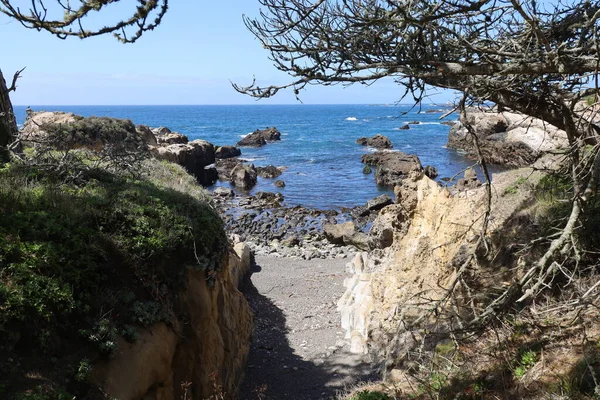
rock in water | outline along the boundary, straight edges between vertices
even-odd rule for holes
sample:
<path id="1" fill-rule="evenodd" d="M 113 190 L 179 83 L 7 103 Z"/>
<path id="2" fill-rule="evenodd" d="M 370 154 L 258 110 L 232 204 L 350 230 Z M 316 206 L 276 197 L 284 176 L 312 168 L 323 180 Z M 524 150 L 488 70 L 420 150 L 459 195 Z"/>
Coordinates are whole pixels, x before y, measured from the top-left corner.
<path id="1" fill-rule="evenodd" d="M 202 184 L 206 186 L 213 184 L 217 174 L 204 168 L 215 162 L 214 146 L 210 143 L 202 140 L 195 140 L 186 144 L 174 144 L 162 147 L 154 148 L 153 153 L 157 158 L 176 163 L 182 166 Z"/>
<path id="2" fill-rule="evenodd" d="M 231 181 L 235 186 L 246 190 L 252 188 L 257 182 L 257 175 L 256 170 L 253 164 L 248 165 L 246 164 L 237 164 L 231 173 Z"/>
<path id="3" fill-rule="evenodd" d="M 424 169 L 424 173 L 427 177 L 431 179 L 435 179 L 438 175 L 438 172 L 436 167 L 432 166 L 426 166 Z"/>
<path id="4" fill-rule="evenodd" d="M 278 177 L 282 174 L 282 171 L 278 168 L 272 165 L 269 165 L 265 167 L 257 167 L 257 174 L 262 177 L 265 178 L 272 179 Z"/>
<path id="5" fill-rule="evenodd" d="M 233 191 L 233 190 L 230 189 L 225 187 L 217 187 L 213 192 L 213 196 L 222 197 L 234 197 L 235 195 Z"/>
<path id="6" fill-rule="evenodd" d="M 215 157 L 218 159 L 225 159 L 237 157 L 241 155 L 241 150 L 238 148 L 234 146 L 221 146 L 216 149 L 215 153 Z"/>
<path id="7" fill-rule="evenodd" d="M 268 141 L 276 141 L 281 140 L 281 135 L 277 128 L 273 127 L 262 130 L 257 130 L 249 134 L 237 143 L 237 146 L 260 147 L 267 144 Z"/>
<path id="8" fill-rule="evenodd" d="M 282 180 L 276 180 L 274 183 L 275 186 L 281 188 L 285 187 L 286 185 L 284 181 Z"/>
<path id="9" fill-rule="evenodd" d="M 373 137 L 369 138 L 368 137 L 364 137 L 357 139 L 357 143 L 364 146 L 368 146 L 380 149 L 390 149 L 393 147 L 391 142 L 389 138 L 380 134 L 378 134 Z"/>
<path id="10" fill-rule="evenodd" d="M 401 183 L 403 178 L 407 177 L 412 171 L 422 172 L 423 168 L 419 159 L 416 155 L 411 155 L 400 152 L 377 152 L 363 155 L 362 162 L 368 165 L 376 166 L 375 178 L 378 185 L 382 185 L 392 187 Z"/>

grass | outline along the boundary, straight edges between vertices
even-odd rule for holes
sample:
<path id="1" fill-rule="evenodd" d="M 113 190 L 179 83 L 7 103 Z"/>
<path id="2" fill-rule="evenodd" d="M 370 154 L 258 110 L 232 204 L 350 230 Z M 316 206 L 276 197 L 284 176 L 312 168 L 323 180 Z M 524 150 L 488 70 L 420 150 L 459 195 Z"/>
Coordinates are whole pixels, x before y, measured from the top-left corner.
<path id="1" fill-rule="evenodd" d="M 43 371 L 44 379 L 60 383 L 52 387 L 62 387 L 64 382 L 83 382 L 91 361 L 99 357 L 109 357 L 117 348 L 117 334 L 134 341 L 139 328 L 160 321 L 171 322 L 178 312 L 177 294 L 184 284 L 188 269 L 204 270 L 209 280 L 220 267 L 227 241 L 222 222 L 207 200 L 209 196 L 181 168 L 156 161 L 146 161 L 141 165 L 143 178 L 136 179 L 100 171 L 87 175 L 83 183 L 65 184 L 38 170 L 18 165 L 5 165 L 0 172 L 0 384 L 4 391 L 17 398 L 20 389 L 23 399 L 62 399 L 56 390 L 49 395 L 46 385 L 39 391 L 27 374 L 34 366 Z M 82 385 L 74 384 L 74 394 L 81 394 Z"/>

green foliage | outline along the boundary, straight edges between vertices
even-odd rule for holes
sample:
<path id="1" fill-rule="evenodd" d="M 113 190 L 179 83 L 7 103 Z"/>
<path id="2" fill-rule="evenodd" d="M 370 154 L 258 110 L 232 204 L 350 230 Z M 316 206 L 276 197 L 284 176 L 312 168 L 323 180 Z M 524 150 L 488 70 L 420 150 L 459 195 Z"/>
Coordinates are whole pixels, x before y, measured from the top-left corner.
<path id="1" fill-rule="evenodd" d="M 118 333 L 132 341 L 137 337 L 137 327 L 149 325 L 159 321 L 171 322 L 175 312 L 177 299 L 189 268 L 203 270 L 211 277 L 220 266 L 227 243 L 221 220 L 206 199 L 205 192 L 194 186 L 189 190 L 194 196 L 172 189 L 163 164 L 147 161 L 143 174 L 147 178 L 139 180 L 107 173 L 94 174 L 75 184 L 58 183 L 35 168 L 12 165 L 0 169 L 0 366 L 16 347 L 38 355 L 60 353 L 67 342 L 85 343 L 100 354 L 111 355 L 116 350 Z M 84 376 L 85 364 L 70 366 L 78 380 Z M 0 377 L 0 384 L 9 384 L 8 375 Z M 155 169 L 164 173 L 158 180 L 154 173 Z M 25 395 L 38 397 L 38 391 Z M 57 397 L 47 397 L 51 400 L 62 400 Z M 38 400 L 27 396 L 24 400 Z"/>
<path id="2" fill-rule="evenodd" d="M 372 172 L 372 170 L 370 166 L 369 165 L 365 165 L 363 168 L 363 174 L 371 174 Z"/>
<path id="3" fill-rule="evenodd" d="M 506 188 L 503 194 L 506 195 L 511 194 L 515 194 L 517 193 L 519 188 L 524 185 L 527 181 L 528 180 L 524 177 L 519 177 L 514 183 Z"/>
<path id="4" fill-rule="evenodd" d="M 535 351 L 529 350 L 522 353 L 518 361 L 518 364 L 514 370 L 514 377 L 520 378 L 524 376 L 527 372 L 530 369 L 538 362 L 539 356 Z"/>
<path id="5" fill-rule="evenodd" d="M 350 398 L 350 400 L 393 400 L 393 398 L 386 394 L 382 392 L 376 391 L 364 390 L 357 393 Z"/>
<path id="6" fill-rule="evenodd" d="M 22 392 L 17 394 L 14 398 L 16 400 L 72 400 L 76 397 L 71 394 L 61 387 L 57 388 L 43 386 L 39 385 L 34 390 Z"/>

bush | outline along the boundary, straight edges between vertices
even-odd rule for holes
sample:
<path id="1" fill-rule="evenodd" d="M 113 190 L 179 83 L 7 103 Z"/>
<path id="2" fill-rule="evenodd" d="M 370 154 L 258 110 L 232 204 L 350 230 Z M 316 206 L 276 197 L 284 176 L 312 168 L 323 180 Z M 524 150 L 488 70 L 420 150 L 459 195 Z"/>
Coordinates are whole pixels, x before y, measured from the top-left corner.
<path id="1" fill-rule="evenodd" d="M 135 326 L 144 326 L 160 321 L 170 322 L 177 311 L 177 294 L 183 287 L 188 268 L 207 271 L 207 278 L 219 269 L 228 242 L 220 219 L 206 199 L 208 195 L 196 186 L 189 188 L 193 196 L 170 188 L 164 164 L 147 160 L 143 174 L 147 178 L 139 180 L 104 172 L 87 176 L 77 184 L 56 182 L 52 177 L 34 168 L 16 165 L 8 165 L 0 171 L 0 383 L 10 388 L 15 374 L 20 374 L 18 357 L 61 357 L 73 350 L 70 346 L 83 346 L 101 354 L 110 355 L 116 348 L 116 335 L 121 332 L 129 340 L 135 340 Z M 70 360 L 72 366 L 60 365 L 66 370 L 76 371 L 81 358 Z M 160 171 L 161 180 L 155 178 L 154 170 Z M 4 371 L 2 366 L 10 366 L 11 371 Z"/>

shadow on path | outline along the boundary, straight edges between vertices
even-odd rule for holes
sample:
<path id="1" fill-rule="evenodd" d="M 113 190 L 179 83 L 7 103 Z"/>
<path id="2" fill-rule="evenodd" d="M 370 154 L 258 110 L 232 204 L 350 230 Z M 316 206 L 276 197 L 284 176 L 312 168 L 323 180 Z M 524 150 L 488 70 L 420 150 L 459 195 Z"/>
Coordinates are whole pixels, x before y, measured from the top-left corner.
<path id="1" fill-rule="evenodd" d="M 297 354 L 291 346 L 289 339 L 290 332 L 284 312 L 273 301 L 273 289 L 262 294 L 253 283 L 253 278 L 262 273 L 262 266 L 254 265 L 242 286 L 242 291 L 246 296 L 255 315 L 255 326 L 246 375 L 240 391 L 239 400 L 263 399 L 268 400 L 308 400 L 331 399 L 346 386 L 361 382 L 378 379 L 372 365 L 359 361 L 359 356 L 347 354 L 340 350 L 322 359 L 308 360 Z"/>

